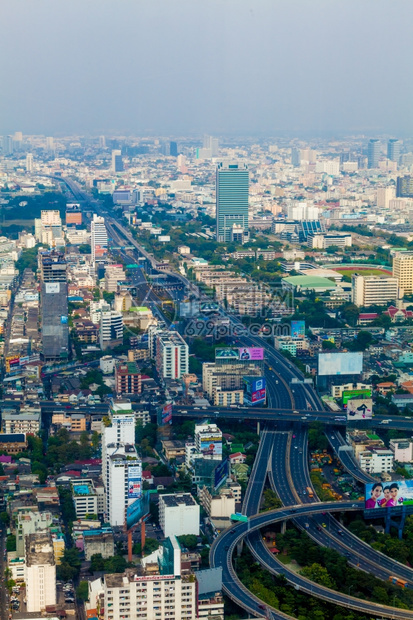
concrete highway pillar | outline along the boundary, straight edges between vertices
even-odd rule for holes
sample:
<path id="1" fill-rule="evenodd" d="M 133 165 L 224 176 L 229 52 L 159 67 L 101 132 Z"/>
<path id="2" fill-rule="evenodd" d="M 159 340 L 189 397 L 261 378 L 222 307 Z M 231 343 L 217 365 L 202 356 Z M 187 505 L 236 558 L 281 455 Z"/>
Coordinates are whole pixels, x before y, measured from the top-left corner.
<path id="1" fill-rule="evenodd" d="M 285 534 L 286 532 L 287 526 L 287 522 L 285 521 L 283 521 L 281 525 L 281 534 Z"/>
<path id="2" fill-rule="evenodd" d="M 237 543 L 237 555 L 239 558 L 242 554 L 243 548 L 243 540 L 241 540 L 241 541 Z"/>
<path id="3" fill-rule="evenodd" d="M 260 435 L 260 422 L 258 419 L 257 424 L 257 435 Z"/>

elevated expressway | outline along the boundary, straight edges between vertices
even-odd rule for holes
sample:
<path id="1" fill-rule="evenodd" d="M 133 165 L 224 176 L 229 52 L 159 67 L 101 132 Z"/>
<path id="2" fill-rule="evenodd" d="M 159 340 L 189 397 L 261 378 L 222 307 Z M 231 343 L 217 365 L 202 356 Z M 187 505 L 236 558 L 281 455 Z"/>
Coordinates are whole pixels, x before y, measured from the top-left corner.
<path id="1" fill-rule="evenodd" d="M 332 502 L 304 504 L 297 504 L 276 510 L 257 514 L 264 486 L 268 468 L 273 472 L 283 468 L 280 460 L 287 450 L 288 434 L 264 430 L 243 505 L 243 513 L 251 515 L 247 523 L 240 523 L 224 531 L 214 542 L 211 548 L 210 557 L 211 566 L 223 566 L 223 589 L 230 598 L 247 611 L 257 616 L 262 616 L 264 610 L 268 617 L 279 620 L 291 617 L 286 614 L 268 606 L 255 596 L 240 582 L 232 565 L 232 554 L 245 537 L 253 555 L 260 564 L 273 574 L 284 575 L 288 583 L 306 593 L 331 603 L 377 617 L 400 618 L 413 618 L 413 612 L 366 601 L 323 587 L 288 569 L 282 564 L 268 551 L 263 542 L 259 530 L 274 523 L 283 522 L 292 518 L 302 523 L 312 517 L 323 517 L 329 513 L 362 510 L 364 506 L 363 502 Z M 282 494 L 293 493 L 285 479 L 275 484 L 278 493 Z"/>

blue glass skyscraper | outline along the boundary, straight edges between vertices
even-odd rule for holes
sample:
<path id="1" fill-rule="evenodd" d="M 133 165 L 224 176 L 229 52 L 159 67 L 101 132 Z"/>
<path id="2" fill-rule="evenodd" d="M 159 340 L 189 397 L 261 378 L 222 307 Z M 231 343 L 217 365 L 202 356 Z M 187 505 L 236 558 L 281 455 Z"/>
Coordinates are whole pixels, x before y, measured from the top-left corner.
<path id="1" fill-rule="evenodd" d="M 230 163 L 220 163 L 217 168 L 216 175 L 216 231 L 217 241 L 222 242 L 228 242 L 232 241 L 232 232 L 235 224 L 237 228 L 242 227 L 244 233 L 248 233 L 249 179 L 249 172 L 246 164 Z"/>

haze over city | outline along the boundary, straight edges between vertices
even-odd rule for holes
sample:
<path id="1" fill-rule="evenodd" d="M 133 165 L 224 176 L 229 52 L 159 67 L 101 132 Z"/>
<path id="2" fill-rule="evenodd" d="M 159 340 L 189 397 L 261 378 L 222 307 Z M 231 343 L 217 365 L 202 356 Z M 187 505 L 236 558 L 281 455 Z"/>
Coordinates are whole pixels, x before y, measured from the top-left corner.
<path id="1" fill-rule="evenodd" d="M 0 7 L 0 514 L 0 620 L 248 620 L 413 620 L 413 163 L 412 0 L 53 0 L 4 0 Z"/>
<path id="2" fill-rule="evenodd" d="M 404 0 L 329 1 L 221 0 L 171 2 L 167 0 L 98 0 L 38 0 L 34 2 L 15 0 L 1 3 L 0 20 L 3 26 L 0 44 L 1 67 L 0 132 L 6 134 L 18 129 L 26 133 L 53 135 L 76 133 L 174 134 L 181 135 L 193 133 L 323 135 L 354 133 L 407 135 L 413 128 L 412 83 L 411 77 L 413 4 Z"/>

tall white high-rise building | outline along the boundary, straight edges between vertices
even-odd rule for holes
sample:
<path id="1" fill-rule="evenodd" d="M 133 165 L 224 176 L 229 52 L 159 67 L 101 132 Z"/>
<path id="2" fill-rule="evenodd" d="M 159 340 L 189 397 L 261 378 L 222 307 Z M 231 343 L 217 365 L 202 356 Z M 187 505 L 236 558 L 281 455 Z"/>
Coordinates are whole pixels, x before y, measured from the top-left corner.
<path id="1" fill-rule="evenodd" d="M 113 172 L 119 172 L 123 171 L 123 166 L 121 150 L 119 149 L 114 149 L 113 151 L 112 149 L 111 170 Z"/>
<path id="2" fill-rule="evenodd" d="M 135 449 L 135 418 L 134 413 L 112 414 L 110 422 L 102 423 L 102 476 L 105 488 L 106 504 L 106 516 L 112 525 L 116 526 L 123 525 L 125 521 L 125 513 L 127 506 L 134 502 L 141 491 L 142 479 L 142 468 Z"/>
<path id="3" fill-rule="evenodd" d="M 288 219 L 297 221 L 314 220 L 319 220 L 320 209 L 314 205 L 303 202 L 297 201 L 294 205 L 288 206 L 287 211 L 287 215 Z"/>
<path id="4" fill-rule="evenodd" d="M 33 170 L 33 155 L 30 153 L 29 152 L 26 156 L 26 171 L 28 172 L 32 172 Z"/>
<path id="5" fill-rule="evenodd" d="M 158 373 L 164 378 L 176 379 L 180 379 L 183 374 L 188 374 L 189 354 L 188 345 L 178 332 L 162 332 L 157 335 L 156 346 L 156 365 Z"/>
<path id="6" fill-rule="evenodd" d="M 54 554 L 53 544 L 50 532 L 43 532 L 30 534 L 26 537 L 25 546 L 26 576 L 26 588 L 27 612 L 31 613 L 35 612 L 39 612 L 49 605 L 56 605 L 56 566 Z"/>
<path id="7" fill-rule="evenodd" d="M 52 137 L 46 137 L 46 147 L 47 151 L 52 152 L 54 152 L 55 148 L 54 143 L 54 138 Z"/>
<path id="8" fill-rule="evenodd" d="M 106 468 L 107 468 L 105 489 L 107 510 L 106 517 L 112 526 L 123 526 L 126 519 L 126 513 L 127 507 L 136 501 L 142 492 L 142 464 L 138 456 L 134 445 L 115 443 L 107 445 L 106 460 Z"/>
<path id="9" fill-rule="evenodd" d="M 102 148 L 106 148 L 106 140 L 104 135 L 100 135 L 102 136 L 99 136 L 99 147 Z"/>
<path id="10" fill-rule="evenodd" d="M 106 258 L 108 250 L 108 237 L 104 217 L 94 214 L 91 224 L 91 254 L 93 266 L 98 262 L 102 262 Z"/>
<path id="11" fill-rule="evenodd" d="M 166 541 L 158 552 L 157 568 L 154 572 L 154 558 L 150 555 L 150 564 L 144 560 L 138 570 L 127 569 L 124 574 L 107 574 L 103 576 L 104 586 L 104 620 L 117 620 L 121 618 L 132 620 L 194 620 L 199 617 L 219 619 L 223 617 L 222 604 L 211 608 L 221 610 L 218 614 L 212 612 L 205 614 L 203 609 L 198 615 L 197 595 L 198 585 L 196 577 L 193 573 L 182 574 L 181 548 L 175 537 L 171 537 Z M 204 601 L 199 607 L 205 607 Z M 214 587 L 214 596 L 217 589 Z"/>
<path id="12" fill-rule="evenodd" d="M 109 346 L 114 346 L 117 344 L 122 344 L 123 336 L 123 316 L 121 312 L 111 311 L 102 311 L 100 317 L 100 346 L 102 350 L 106 349 Z"/>
<path id="13" fill-rule="evenodd" d="M 389 208 L 390 200 L 394 199 L 396 195 L 396 190 L 395 186 L 386 186 L 388 187 L 377 188 L 377 207 L 384 208 Z"/>
<path id="14" fill-rule="evenodd" d="M 366 307 L 374 305 L 383 305 L 398 299 L 398 290 L 399 286 L 397 277 L 390 277 L 365 276 L 357 274 L 352 274 L 352 302 L 357 305 L 362 307 Z"/>

